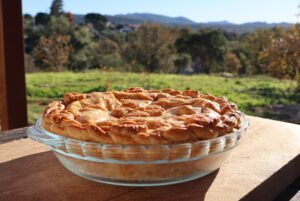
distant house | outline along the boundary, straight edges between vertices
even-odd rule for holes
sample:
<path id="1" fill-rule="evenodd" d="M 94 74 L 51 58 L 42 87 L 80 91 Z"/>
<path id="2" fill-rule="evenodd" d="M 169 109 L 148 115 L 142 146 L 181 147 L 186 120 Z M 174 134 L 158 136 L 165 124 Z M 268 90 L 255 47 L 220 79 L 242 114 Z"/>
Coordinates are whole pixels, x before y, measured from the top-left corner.
<path id="1" fill-rule="evenodd" d="M 106 26 L 107 28 L 112 29 L 116 29 L 117 27 L 114 23 L 108 22 L 107 21 Z"/>

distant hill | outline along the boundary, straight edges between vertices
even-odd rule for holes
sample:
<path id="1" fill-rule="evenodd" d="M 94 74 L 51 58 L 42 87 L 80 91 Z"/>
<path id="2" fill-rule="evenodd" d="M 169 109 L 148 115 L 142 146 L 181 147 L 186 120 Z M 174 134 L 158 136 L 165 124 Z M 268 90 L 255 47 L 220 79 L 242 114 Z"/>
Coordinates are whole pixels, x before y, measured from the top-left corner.
<path id="1" fill-rule="evenodd" d="M 195 30 L 198 30 L 202 28 L 206 28 L 219 29 L 229 32 L 233 32 L 239 34 L 254 32 L 257 29 L 270 29 L 276 27 L 282 27 L 287 28 L 291 26 L 293 24 L 287 23 L 275 23 L 257 22 L 253 22 L 240 24 L 228 23 L 219 23 L 215 22 L 213 23 L 201 23 L 189 25 L 189 27 Z"/>
<path id="2" fill-rule="evenodd" d="M 256 22 L 252 22 L 241 24 L 237 24 L 226 21 L 217 21 L 202 23 L 198 23 L 184 17 L 170 17 L 162 15 L 147 13 L 131 13 L 133 14 L 115 15 L 106 15 L 108 21 L 117 24 L 141 24 L 146 22 L 151 23 L 156 23 L 172 27 L 189 27 L 196 30 L 203 28 L 221 29 L 228 32 L 234 32 L 240 34 L 252 32 L 259 28 L 264 29 L 269 29 L 278 26 L 286 28 L 293 24 L 283 22 L 281 23 L 276 23 Z M 75 23 L 84 23 L 84 15 L 80 15 L 74 14 L 75 19 Z"/>
<path id="3" fill-rule="evenodd" d="M 196 22 L 184 17 L 170 17 L 162 15 L 147 13 L 131 13 L 133 14 L 118 15 L 110 16 L 106 16 L 109 21 L 117 23 L 121 20 L 125 22 L 127 20 L 131 21 L 129 22 L 140 23 L 147 22 L 151 23 L 170 24 L 196 24 Z"/>
<path id="4" fill-rule="evenodd" d="M 234 23 L 229 22 L 225 20 L 223 21 L 210 21 L 205 24 L 220 24 L 224 25 L 227 24 L 225 25 L 232 24 Z"/>
<path id="5" fill-rule="evenodd" d="M 131 13 L 133 14 L 115 15 L 105 15 L 105 16 L 108 20 L 110 22 L 118 24 L 140 24 L 145 22 L 163 24 L 179 24 L 177 25 L 186 24 L 197 24 L 197 23 L 187 18 L 183 17 L 170 17 L 162 15 L 147 13 Z M 74 14 L 75 19 L 75 23 L 84 23 L 84 15 L 76 14 Z"/>

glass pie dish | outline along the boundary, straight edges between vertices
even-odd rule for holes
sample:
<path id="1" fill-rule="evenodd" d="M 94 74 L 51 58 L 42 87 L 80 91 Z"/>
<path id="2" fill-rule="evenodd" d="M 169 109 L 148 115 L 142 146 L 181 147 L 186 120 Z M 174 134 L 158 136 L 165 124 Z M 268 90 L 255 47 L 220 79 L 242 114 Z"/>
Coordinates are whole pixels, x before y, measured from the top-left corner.
<path id="1" fill-rule="evenodd" d="M 227 157 L 233 148 L 237 146 L 246 132 L 249 122 L 245 114 L 241 113 L 241 127 L 236 131 L 214 139 L 187 143 L 164 145 L 113 145 L 82 141 L 63 137 L 47 131 L 42 127 L 41 118 L 32 126 L 28 130 L 28 137 L 46 145 L 52 150 L 63 166 L 72 172 L 82 177 L 99 182 L 117 185 L 130 186 L 154 186 L 174 184 L 192 180 L 202 177 L 218 169 L 222 163 Z"/>

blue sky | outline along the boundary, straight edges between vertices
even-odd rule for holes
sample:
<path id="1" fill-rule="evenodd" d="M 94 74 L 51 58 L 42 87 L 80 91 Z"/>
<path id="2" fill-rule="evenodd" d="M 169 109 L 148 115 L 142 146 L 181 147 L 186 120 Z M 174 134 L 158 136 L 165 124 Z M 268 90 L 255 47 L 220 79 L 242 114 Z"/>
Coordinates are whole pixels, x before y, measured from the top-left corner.
<path id="1" fill-rule="evenodd" d="M 300 13 L 300 9 L 298 8 L 299 0 L 143 0 L 145 1 L 137 0 L 64 0 L 64 10 L 77 14 L 85 14 L 89 12 L 96 12 L 109 15 L 139 12 L 145 12 L 165 15 L 174 17 L 177 16 L 183 16 L 188 18 L 197 22 L 219 21 L 226 20 L 235 23 L 240 23 L 257 21 L 274 22 L 298 22 L 297 13 Z M 38 12 L 49 12 L 49 8 L 52 0 L 23 0 L 23 12 L 35 15 Z"/>

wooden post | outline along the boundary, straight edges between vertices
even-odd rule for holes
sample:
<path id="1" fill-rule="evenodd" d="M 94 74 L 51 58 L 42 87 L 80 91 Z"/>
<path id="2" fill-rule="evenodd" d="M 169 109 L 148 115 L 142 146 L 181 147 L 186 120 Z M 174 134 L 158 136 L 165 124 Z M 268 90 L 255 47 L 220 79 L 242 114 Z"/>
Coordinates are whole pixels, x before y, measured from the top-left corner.
<path id="1" fill-rule="evenodd" d="M 5 130 L 27 126 L 27 112 L 26 89 L 25 79 L 24 56 L 23 36 L 22 15 L 22 0 L 0 0 L 0 110 L 1 130 Z"/>

